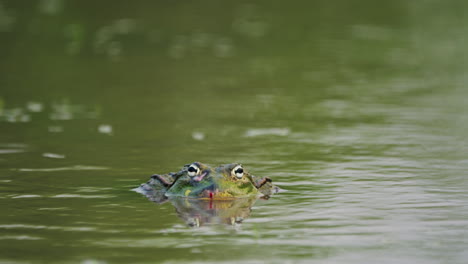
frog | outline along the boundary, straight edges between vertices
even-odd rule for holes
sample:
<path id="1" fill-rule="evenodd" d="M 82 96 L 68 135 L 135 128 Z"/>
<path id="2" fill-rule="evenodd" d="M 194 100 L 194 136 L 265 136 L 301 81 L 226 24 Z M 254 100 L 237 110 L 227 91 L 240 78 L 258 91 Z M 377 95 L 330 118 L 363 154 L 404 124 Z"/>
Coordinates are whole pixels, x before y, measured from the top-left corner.
<path id="1" fill-rule="evenodd" d="M 279 192 L 279 188 L 273 185 L 271 178 L 267 177 L 258 178 L 254 176 L 239 163 L 232 163 L 223 165 L 213 168 L 200 162 L 195 162 L 184 165 L 179 172 L 163 174 L 154 174 L 147 183 L 141 184 L 137 191 L 144 194 L 153 201 L 158 202 L 162 202 L 171 197 L 183 197 L 192 199 L 211 200 L 225 200 L 249 197 L 261 197 L 266 200 L 273 194 Z"/>

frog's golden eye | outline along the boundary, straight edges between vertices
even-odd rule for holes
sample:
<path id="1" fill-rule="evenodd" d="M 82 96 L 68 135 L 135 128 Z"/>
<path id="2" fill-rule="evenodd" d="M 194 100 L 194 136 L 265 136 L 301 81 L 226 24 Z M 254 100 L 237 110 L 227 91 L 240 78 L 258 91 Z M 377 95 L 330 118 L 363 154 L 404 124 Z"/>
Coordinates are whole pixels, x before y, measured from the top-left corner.
<path id="1" fill-rule="evenodd" d="M 237 165 L 232 171 L 233 172 L 231 172 L 233 176 L 239 179 L 241 179 L 243 177 L 244 173 L 244 171 L 241 165 Z"/>
<path id="2" fill-rule="evenodd" d="M 187 170 L 190 177 L 194 177 L 194 176 L 199 174 L 200 170 L 200 168 L 196 165 L 195 164 L 191 164 Z"/>

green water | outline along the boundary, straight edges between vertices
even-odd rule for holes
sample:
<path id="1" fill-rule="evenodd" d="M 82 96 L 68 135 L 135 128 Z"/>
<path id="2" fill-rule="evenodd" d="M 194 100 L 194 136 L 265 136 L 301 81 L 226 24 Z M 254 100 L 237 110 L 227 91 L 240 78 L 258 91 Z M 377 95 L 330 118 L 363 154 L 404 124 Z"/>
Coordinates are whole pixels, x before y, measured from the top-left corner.
<path id="1" fill-rule="evenodd" d="M 466 3 L 462 1 L 266 1 L 87 1 L 72 0 L 12 1 L 0 0 L 0 263 L 425 263 L 465 263 L 468 258 L 468 149 L 467 30 Z M 238 161 L 259 177 L 268 176 L 286 191 L 243 208 L 243 224 L 230 225 L 216 220 L 192 228 L 173 203 L 155 204 L 131 189 L 148 180 L 150 174 L 174 171 L 195 160 L 215 166 Z"/>

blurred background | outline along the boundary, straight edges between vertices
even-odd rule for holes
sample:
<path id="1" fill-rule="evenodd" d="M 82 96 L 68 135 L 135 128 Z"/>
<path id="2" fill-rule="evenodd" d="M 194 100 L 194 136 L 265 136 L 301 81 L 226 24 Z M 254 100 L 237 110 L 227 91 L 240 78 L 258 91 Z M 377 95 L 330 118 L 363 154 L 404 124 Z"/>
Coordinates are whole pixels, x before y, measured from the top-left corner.
<path id="1" fill-rule="evenodd" d="M 300 1 L 159 1 L 0 0 L 0 206 L 0 262 L 17 263 L 129 263 L 202 261 L 206 263 L 314 263 L 464 263 L 468 255 L 467 136 L 468 110 L 467 69 L 467 5 L 464 1 L 402 0 L 379 2 L 366 0 Z M 181 221 L 170 204 L 156 205 L 130 190 L 148 179 L 151 174 L 175 171 L 194 160 L 214 165 L 241 161 L 254 175 L 271 177 L 280 187 L 289 190 L 266 201 L 258 201 L 240 229 L 214 227 L 192 230 Z"/>

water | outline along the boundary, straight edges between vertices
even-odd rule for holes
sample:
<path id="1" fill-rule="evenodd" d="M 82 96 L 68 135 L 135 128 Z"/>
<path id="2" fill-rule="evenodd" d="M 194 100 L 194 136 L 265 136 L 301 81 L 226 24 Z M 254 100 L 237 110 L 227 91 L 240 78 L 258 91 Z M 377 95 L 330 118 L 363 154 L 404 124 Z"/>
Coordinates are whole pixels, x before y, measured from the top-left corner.
<path id="1" fill-rule="evenodd" d="M 212 1 L 201 3 L 140 3 L 114 2 L 86 3 L 75 1 L 46 0 L 28 3 L 2 0 L 0 4 L 0 240 L 0 262 L 11 263 L 379 263 L 465 263 L 468 256 L 468 186 L 467 95 L 466 16 L 462 13 L 467 7 L 465 2 L 397 1 L 376 4 L 372 1 L 300 1 L 293 5 L 274 1 L 223 3 Z M 239 161 L 255 175 L 271 177 L 276 184 L 287 191 L 245 207 L 242 224 L 222 221 L 222 214 L 192 227 L 183 216 L 194 212 L 177 210 L 172 203 L 156 204 L 131 189 L 146 181 L 151 174 L 178 170 L 182 164 L 198 161 L 214 165 Z"/>

